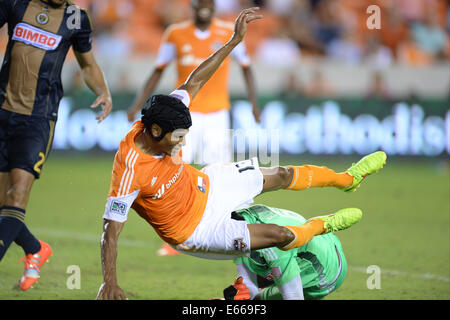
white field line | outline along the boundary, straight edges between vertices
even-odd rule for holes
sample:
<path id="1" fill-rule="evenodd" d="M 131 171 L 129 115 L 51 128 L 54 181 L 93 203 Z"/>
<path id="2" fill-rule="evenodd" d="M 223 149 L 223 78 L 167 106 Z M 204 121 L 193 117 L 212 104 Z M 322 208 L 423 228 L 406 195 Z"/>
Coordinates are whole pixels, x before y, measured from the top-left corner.
<path id="1" fill-rule="evenodd" d="M 381 275 L 396 276 L 407 276 L 415 278 L 420 278 L 430 280 L 437 280 L 445 282 L 450 282 L 450 278 L 438 275 L 436 275 L 428 273 L 412 273 L 404 271 L 394 270 L 392 270 L 380 268 L 381 272 Z M 366 267 L 358 266 L 348 266 L 349 269 L 355 271 L 363 273 L 367 273 L 367 269 Z"/>
<path id="2" fill-rule="evenodd" d="M 99 231 L 98 235 L 94 234 L 80 233 L 63 230 L 48 229 L 40 228 L 33 228 L 33 233 L 40 234 L 47 236 L 55 238 L 70 239 L 84 241 L 93 242 L 97 242 L 99 246 L 102 233 Z M 140 247 L 144 248 L 149 246 L 147 242 L 140 240 L 131 240 L 124 238 L 119 237 L 118 245 L 121 246 L 136 247 Z"/>
<path id="3" fill-rule="evenodd" d="M 100 243 L 101 232 L 97 235 L 93 234 L 79 233 L 62 230 L 36 228 L 32 230 L 34 233 L 55 238 L 60 238 L 78 240 L 82 241 L 97 242 L 99 245 Z M 442 276 L 429 273 L 412 273 L 404 271 L 396 270 L 390 270 L 381 268 L 381 275 L 396 276 L 407 276 L 415 278 L 419 278 L 429 280 L 436 280 L 444 282 L 450 282 L 450 278 Z M 148 248 L 149 246 L 147 242 L 139 240 L 131 240 L 123 238 L 119 238 L 118 244 L 121 246 L 133 247 Z M 363 273 L 367 273 L 367 267 L 359 266 L 348 266 L 349 270 Z"/>

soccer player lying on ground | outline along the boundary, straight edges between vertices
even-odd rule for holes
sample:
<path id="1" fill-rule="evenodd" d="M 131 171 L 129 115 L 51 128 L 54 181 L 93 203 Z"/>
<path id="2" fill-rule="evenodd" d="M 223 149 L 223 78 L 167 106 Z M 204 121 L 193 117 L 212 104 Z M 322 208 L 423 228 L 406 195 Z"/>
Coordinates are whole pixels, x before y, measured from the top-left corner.
<path id="1" fill-rule="evenodd" d="M 360 219 L 360 211 L 349 210 L 328 218 L 313 219 L 302 225 L 279 226 L 274 224 L 249 224 L 231 219 L 230 212 L 250 205 L 253 198 L 262 192 L 283 189 L 300 190 L 312 187 L 333 186 L 348 191 L 354 191 L 366 176 L 380 169 L 386 160 L 386 155 L 380 151 L 364 158 L 345 172 L 337 173 L 325 167 L 299 166 L 260 168 L 256 158 L 236 163 L 209 165 L 200 171 L 182 161 L 181 148 L 191 123 L 188 104 L 236 45 L 241 42 L 245 34 L 248 23 L 262 17 L 256 13 L 259 8 L 250 8 L 242 11 L 236 20 L 234 33 L 229 41 L 194 70 L 184 84 L 168 96 L 158 95 L 149 98 L 142 111 L 142 121 L 137 121 L 120 144 L 114 160 L 110 189 L 103 217 L 104 225 L 101 243 L 101 255 L 104 280 L 98 292 L 97 299 L 125 299 L 125 295 L 117 283 L 116 274 L 117 241 L 131 207 L 152 226 L 160 237 L 181 252 L 208 259 L 233 259 L 257 249 L 276 247 L 287 250 L 304 245 L 316 235 L 326 232 L 325 224 L 338 225 L 338 229 L 349 227 Z"/>
<path id="2" fill-rule="evenodd" d="M 251 251 L 250 256 L 243 256 L 233 260 L 237 267 L 238 276 L 234 285 L 227 287 L 224 291 L 225 300 L 246 300 L 250 299 L 259 300 L 288 300 L 321 299 L 341 286 L 345 278 L 347 270 L 347 264 L 340 241 L 333 233 L 335 227 L 327 224 L 326 230 L 331 232 L 313 238 L 310 242 L 300 247 L 286 251 L 275 248 L 260 249 Z M 306 223 L 306 219 L 294 212 L 288 210 L 273 208 L 263 205 L 255 205 L 232 213 L 232 219 L 243 220 L 250 224 L 275 224 L 280 226 L 292 224 L 301 225 Z M 260 291 L 258 277 L 271 284 Z M 359 209 L 342 209 L 356 211 Z"/>

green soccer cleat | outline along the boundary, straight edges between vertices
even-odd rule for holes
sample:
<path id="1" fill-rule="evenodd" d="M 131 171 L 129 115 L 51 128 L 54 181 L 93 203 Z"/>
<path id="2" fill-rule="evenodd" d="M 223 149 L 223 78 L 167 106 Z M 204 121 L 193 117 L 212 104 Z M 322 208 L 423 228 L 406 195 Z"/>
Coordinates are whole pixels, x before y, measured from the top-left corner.
<path id="1" fill-rule="evenodd" d="M 340 210 L 333 214 L 322 216 L 315 217 L 308 220 L 317 219 L 324 221 L 324 227 L 325 231 L 323 234 L 334 232 L 347 229 L 361 220 L 362 216 L 362 211 L 357 208 L 346 208 Z"/>
<path id="2" fill-rule="evenodd" d="M 377 151 L 364 157 L 359 161 L 351 166 L 346 172 L 354 178 L 352 185 L 349 186 L 342 189 L 345 192 L 354 192 L 359 186 L 364 179 L 369 175 L 377 172 L 383 167 L 386 162 L 387 156 L 385 152 L 381 151 Z"/>

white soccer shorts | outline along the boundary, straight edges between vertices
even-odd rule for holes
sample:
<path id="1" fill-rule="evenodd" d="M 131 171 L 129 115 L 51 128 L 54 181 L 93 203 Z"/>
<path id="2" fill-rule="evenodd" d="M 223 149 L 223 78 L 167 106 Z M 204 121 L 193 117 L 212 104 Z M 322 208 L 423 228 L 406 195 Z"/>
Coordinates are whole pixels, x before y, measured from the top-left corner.
<path id="1" fill-rule="evenodd" d="M 191 236 L 184 242 L 174 247 L 178 251 L 201 258 L 221 260 L 226 259 L 234 259 L 241 256 L 250 254 L 250 236 L 246 221 L 231 220 L 231 213 L 236 210 L 244 208 L 253 203 L 253 198 L 262 192 L 263 186 L 263 175 L 259 169 L 258 158 L 254 158 L 236 163 L 216 164 L 205 167 L 201 170 L 209 176 L 210 186 L 207 203 L 204 214 L 199 224 Z"/>

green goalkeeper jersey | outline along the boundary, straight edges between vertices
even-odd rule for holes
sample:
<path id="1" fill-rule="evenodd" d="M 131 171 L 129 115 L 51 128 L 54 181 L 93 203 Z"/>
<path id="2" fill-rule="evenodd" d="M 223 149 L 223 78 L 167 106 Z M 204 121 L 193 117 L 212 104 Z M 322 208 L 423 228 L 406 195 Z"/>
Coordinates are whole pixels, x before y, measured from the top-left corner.
<path id="1" fill-rule="evenodd" d="M 272 280 L 275 284 L 261 292 L 261 299 L 282 299 L 277 288 L 289 282 L 300 274 L 304 297 L 308 299 L 320 299 L 339 287 L 345 278 L 347 266 L 340 241 L 334 234 L 329 233 L 317 236 L 304 246 L 286 251 L 281 250 L 275 247 L 251 251 L 250 257 L 239 257 L 233 261 L 237 264 L 243 264 L 252 272 L 268 280 Z M 300 225 L 305 223 L 306 219 L 297 213 L 287 210 L 260 205 L 255 205 L 248 208 L 237 211 L 248 223 L 268 223 L 280 225 Z"/>

